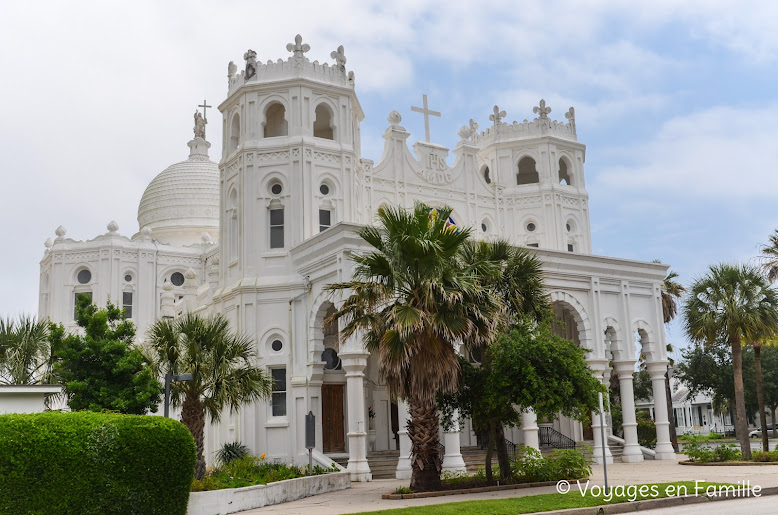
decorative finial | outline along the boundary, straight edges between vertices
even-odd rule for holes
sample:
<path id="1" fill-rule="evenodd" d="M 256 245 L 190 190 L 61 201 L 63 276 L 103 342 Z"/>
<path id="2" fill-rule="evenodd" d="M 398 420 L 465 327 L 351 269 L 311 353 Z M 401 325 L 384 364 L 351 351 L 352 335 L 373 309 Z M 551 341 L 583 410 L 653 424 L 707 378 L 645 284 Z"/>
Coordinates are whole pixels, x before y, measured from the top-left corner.
<path id="1" fill-rule="evenodd" d="M 228 79 L 230 79 L 230 81 L 234 78 L 237 73 L 237 65 L 233 62 L 235 61 L 230 61 L 228 64 Z"/>
<path id="2" fill-rule="evenodd" d="M 471 135 L 471 129 L 467 126 L 462 126 L 459 131 L 458 134 L 460 136 L 461 140 L 465 141 L 469 139 Z"/>
<path id="3" fill-rule="evenodd" d="M 152 230 L 149 226 L 145 226 L 141 229 L 141 233 L 144 239 L 149 239 L 151 238 Z"/>
<path id="4" fill-rule="evenodd" d="M 165 280 L 162 287 L 164 291 L 168 292 L 172 290 L 174 288 L 171 282 Z"/>
<path id="5" fill-rule="evenodd" d="M 540 119 L 547 119 L 548 115 L 552 110 L 551 108 L 546 106 L 546 103 L 544 99 L 540 99 L 539 106 L 533 107 L 533 113 L 538 114 Z"/>
<path id="6" fill-rule="evenodd" d="M 387 120 L 392 126 L 398 126 L 402 119 L 402 118 L 399 112 L 395 110 L 394 110 L 389 113 Z"/>
<path id="7" fill-rule="evenodd" d="M 111 221 L 107 226 L 108 231 L 111 233 L 115 233 L 118 231 L 119 227 L 116 221 Z"/>
<path id="8" fill-rule="evenodd" d="M 348 81 L 349 85 L 354 86 L 355 82 L 355 76 L 353 71 L 349 71 L 348 74 Z"/>
<path id="9" fill-rule="evenodd" d="M 244 54 L 244 60 L 246 61 L 246 65 L 244 75 L 244 80 L 247 81 L 253 77 L 256 73 L 256 59 L 257 53 L 249 48 Z"/>
<path id="10" fill-rule="evenodd" d="M 48 250 L 50 250 L 53 245 L 53 241 L 51 238 L 47 238 L 44 243 L 44 247 Z"/>
<path id="11" fill-rule="evenodd" d="M 424 115 L 425 125 L 425 137 L 427 142 L 430 142 L 430 136 L 429 117 L 432 116 L 440 117 L 442 113 L 435 111 L 429 110 L 428 105 L 428 98 L 426 94 L 423 94 L 423 108 L 415 107 L 411 106 L 411 110 L 415 112 L 421 113 Z"/>
<path id="12" fill-rule="evenodd" d="M 471 134 L 471 136 L 476 134 L 479 126 L 479 124 L 472 119 L 470 119 L 469 122 L 469 126 Z"/>
<path id="13" fill-rule="evenodd" d="M 347 60 L 345 56 L 344 49 L 343 45 L 340 45 L 335 51 L 331 52 L 331 56 L 336 62 L 339 70 L 343 73 L 345 73 L 345 65 Z"/>
<path id="14" fill-rule="evenodd" d="M 184 274 L 185 278 L 188 280 L 192 280 L 196 279 L 197 276 L 195 271 L 194 271 L 192 267 L 188 268 Z"/>
<path id="15" fill-rule="evenodd" d="M 302 43 L 302 37 L 299 33 L 295 37 L 294 43 L 289 43 L 286 47 L 288 51 L 293 52 L 294 57 L 300 59 L 304 58 L 304 54 L 310 50 L 310 45 Z"/>
<path id="16" fill-rule="evenodd" d="M 201 237 L 201 241 L 205 244 L 212 244 L 213 240 L 210 234 L 206 231 L 202 233 Z"/>
<path id="17" fill-rule="evenodd" d="M 496 127 L 500 126 L 502 118 L 504 118 L 507 114 L 505 110 L 501 111 L 496 104 L 493 108 L 493 114 L 489 116 L 489 120 L 494 122 L 494 126 Z"/>
<path id="18" fill-rule="evenodd" d="M 60 225 L 55 231 L 56 236 L 61 239 L 62 238 L 64 237 L 66 233 L 66 229 L 64 226 Z"/>
<path id="19" fill-rule="evenodd" d="M 571 106 L 567 112 L 565 113 L 565 117 L 569 122 L 574 132 L 576 127 L 575 122 L 575 112 L 574 107 Z"/>

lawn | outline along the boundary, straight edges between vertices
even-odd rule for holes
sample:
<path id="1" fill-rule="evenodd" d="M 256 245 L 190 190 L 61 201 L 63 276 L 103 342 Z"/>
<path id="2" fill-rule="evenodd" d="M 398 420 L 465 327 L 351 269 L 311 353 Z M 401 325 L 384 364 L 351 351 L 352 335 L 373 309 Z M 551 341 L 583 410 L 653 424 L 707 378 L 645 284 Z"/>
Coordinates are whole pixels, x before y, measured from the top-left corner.
<path id="1" fill-rule="evenodd" d="M 630 500 L 639 500 L 659 498 L 677 495 L 680 489 L 685 487 L 688 495 L 695 495 L 695 481 L 663 483 L 643 485 L 632 485 L 636 490 L 642 486 L 648 488 L 643 496 L 638 492 L 629 491 L 620 496 L 613 495 L 609 503 L 602 495 L 598 496 L 592 495 L 589 491 L 585 496 L 575 489 L 566 494 L 553 493 L 494 500 L 485 500 L 458 502 L 410 507 L 368 512 L 372 515 L 386 514 L 437 515 L 459 514 L 466 515 L 481 515 L 485 513 L 492 515 L 508 515 L 540 512 L 573 508 L 589 507 L 626 502 Z M 704 488 L 710 486 L 722 486 L 726 484 L 701 482 L 697 485 Z M 705 491 L 700 489 L 699 494 L 703 495 Z M 673 488 L 668 493 L 668 487 Z"/>

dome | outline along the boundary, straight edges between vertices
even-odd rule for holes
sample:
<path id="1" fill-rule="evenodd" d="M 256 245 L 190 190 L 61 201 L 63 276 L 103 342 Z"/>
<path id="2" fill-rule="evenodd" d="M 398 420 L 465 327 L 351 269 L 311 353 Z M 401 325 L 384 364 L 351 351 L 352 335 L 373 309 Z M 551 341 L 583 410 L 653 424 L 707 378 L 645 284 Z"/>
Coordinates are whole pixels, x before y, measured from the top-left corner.
<path id="1" fill-rule="evenodd" d="M 189 159 L 170 166 L 154 178 L 146 189 L 141 199 L 138 210 L 138 220 L 139 228 L 149 227 L 152 231 L 152 237 L 161 242 L 178 245 L 187 245 L 201 242 L 202 233 L 206 231 L 213 235 L 219 235 L 220 176 L 218 165 L 209 159 L 207 151 L 211 144 L 202 138 L 196 138 L 189 142 L 190 154 Z"/>

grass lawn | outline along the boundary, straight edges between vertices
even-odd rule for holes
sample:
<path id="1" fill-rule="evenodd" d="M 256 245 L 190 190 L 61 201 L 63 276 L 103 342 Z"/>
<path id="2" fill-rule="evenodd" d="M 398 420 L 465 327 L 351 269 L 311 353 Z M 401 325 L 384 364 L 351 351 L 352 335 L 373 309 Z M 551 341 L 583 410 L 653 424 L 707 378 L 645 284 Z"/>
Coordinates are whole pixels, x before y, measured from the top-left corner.
<path id="1" fill-rule="evenodd" d="M 468 515 L 508 515 L 540 512 L 573 508 L 593 507 L 605 504 L 612 504 L 637 500 L 652 499 L 678 495 L 680 488 L 685 487 L 687 492 L 680 495 L 695 495 L 695 481 L 662 483 L 644 485 L 630 485 L 637 488 L 646 487 L 652 490 L 645 490 L 644 496 L 637 492 L 628 491 L 622 496 L 613 495 L 609 503 L 603 496 L 601 490 L 598 497 L 589 492 L 585 495 L 574 489 L 566 494 L 554 493 L 495 500 L 485 500 L 458 502 L 410 507 L 368 512 L 372 515 L 382 514 L 437 515 L 459 514 Z M 704 487 L 726 485 L 721 483 L 702 483 L 698 485 Z M 703 495 L 706 491 L 700 490 L 698 494 Z M 673 489 L 667 492 L 671 484 Z M 576 482 L 571 482 L 574 487 Z"/>

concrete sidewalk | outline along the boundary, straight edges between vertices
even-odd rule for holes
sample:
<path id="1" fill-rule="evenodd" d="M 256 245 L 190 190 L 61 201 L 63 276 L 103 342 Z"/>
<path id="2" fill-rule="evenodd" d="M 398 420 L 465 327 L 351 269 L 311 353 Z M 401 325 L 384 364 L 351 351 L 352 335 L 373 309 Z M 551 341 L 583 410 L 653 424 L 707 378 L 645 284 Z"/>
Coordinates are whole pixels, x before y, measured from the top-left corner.
<path id="1" fill-rule="evenodd" d="M 352 483 L 352 489 L 318 495 L 283 504 L 242 512 L 242 515 L 261 514 L 300 514 L 331 515 L 465 501 L 509 498 L 556 492 L 555 487 L 544 487 L 428 498 L 401 500 L 382 500 L 381 494 L 391 492 L 401 486 L 409 486 L 409 480 L 378 480 L 368 483 Z M 611 486 L 620 485 L 703 480 L 701 481 L 735 483 L 739 481 L 750 481 L 751 486 L 778 487 L 778 466 L 751 466 L 707 467 L 683 466 L 674 461 L 649 461 L 641 463 L 617 463 L 608 467 L 608 479 Z M 602 466 L 594 466 L 591 478 L 592 484 L 603 484 Z"/>

